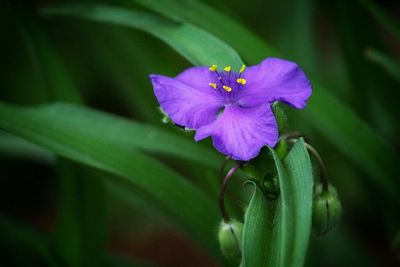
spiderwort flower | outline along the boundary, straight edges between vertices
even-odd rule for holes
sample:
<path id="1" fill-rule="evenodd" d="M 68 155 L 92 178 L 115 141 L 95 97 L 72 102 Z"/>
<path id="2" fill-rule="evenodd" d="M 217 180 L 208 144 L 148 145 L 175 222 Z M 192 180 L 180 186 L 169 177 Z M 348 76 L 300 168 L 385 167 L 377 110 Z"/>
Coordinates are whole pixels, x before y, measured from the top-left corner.
<path id="1" fill-rule="evenodd" d="M 297 109 L 305 108 L 307 100 L 311 94 L 311 86 L 310 82 L 302 70 L 295 63 L 277 58 L 267 58 L 258 65 L 246 68 L 243 65 L 239 72 L 233 71 L 231 67 L 227 66 L 220 71 L 215 64 L 210 67 L 192 67 L 184 71 L 176 77 L 172 78 L 160 75 L 150 75 L 155 94 L 161 107 L 165 111 L 175 124 L 196 130 L 195 142 L 211 136 L 215 148 L 222 153 L 230 156 L 235 160 L 247 161 L 257 156 L 264 145 L 275 146 L 278 140 L 278 127 L 271 106 L 274 101 L 281 101 Z"/>

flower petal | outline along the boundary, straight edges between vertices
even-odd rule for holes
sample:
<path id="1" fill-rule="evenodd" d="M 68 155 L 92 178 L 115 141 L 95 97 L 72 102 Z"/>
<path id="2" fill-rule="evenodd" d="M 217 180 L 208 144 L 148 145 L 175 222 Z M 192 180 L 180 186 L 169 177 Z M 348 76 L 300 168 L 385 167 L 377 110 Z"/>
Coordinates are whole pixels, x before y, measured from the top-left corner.
<path id="1" fill-rule="evenodd" d="M 218 93 L 213 88 L 208 85 L 212 74 L 206 67 L 193 67 L 183 72 L 175 78 L 172 78 L 160 75 L 150 75 L 156 97 L 161 107 L 176 124 L 190 128 L 196 129 L 212 122 L 216 119 L 219 111 L 223 106 Z"/>
<path id="2" fill-rule="evenodd" d="M 247 81 L 246 85 L 241 93 L 240 100 L 240 104 L 244 106 L 255 106 L 262 103 L 267 102 L 271 103 L 275 101 L 281 101 L 295 108 L 304 108 L 312 90 L 310 81 L 298 65 L 292 62 L 276 58 L 267 58 L 258 65 L 247 68 L 242 77 Z"/>
<path id="3" fill-rule="evenodd" d="M 218 119 L 214 122 L 197 130 L 195 137 L 196 142 L 212 135 L 214 147 L 223 154 L 231 156 L 235 160 L 247 161 L 255 157 L 259 154 L 261 148 L 266 145 L 273 146 L 278 142 L 278 129 L 274 115 L 269 104 L 263 104 L 256 107 L 250 108 L 244 108 L 237 106 L 227 106 Z"/>

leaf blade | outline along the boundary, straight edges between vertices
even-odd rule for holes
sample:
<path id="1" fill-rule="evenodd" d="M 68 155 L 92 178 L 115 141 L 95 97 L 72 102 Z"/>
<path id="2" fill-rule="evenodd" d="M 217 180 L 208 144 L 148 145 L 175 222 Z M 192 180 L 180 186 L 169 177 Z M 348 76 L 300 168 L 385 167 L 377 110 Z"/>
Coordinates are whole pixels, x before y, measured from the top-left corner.
<path id="1" fill-rule="evenodd" d="M 243 236 L 243 262 L 244 266 L 272 266 L 283 267 L 290 266 L 294 267 L 303 265 L 305 260 L 311 228 L 312 204 L 312 192 L 313 182 L 310 158 L 301 139 L 293 147 L 285 159 L 283 164 L 278 157 L 273 149 L 270 149 L 274 159 L 280 186 L 280 195 L 277 201 L 268 201 L 263 195 L 262 191 L 256 185 L 256 190 L 253 195 L 246 213 Z"/>
<path id="2" fill-rule="evenodd" d="M 87 130 L 87 126 L 90 120 L 80 124 L 78 119 L 73 126 L 71 119 L 66 125 L 66 116 L 57 116 L 57 109 L 25 108 L 18 107 L 0 102 L 0 128 L 39 145 L 58 155 L 97 169 L 117 175 L 126 181 L 149 193 L 153 198 L 163 204 L 163 208 L 173 217 L 178 224 L 190 229 L 194 239 L 200 242 L 216 256 L 220 256 L 217 243 L 214 239 L 214 226 L 219 222 L 219 213 L 211 199 L 174 171 L 158 161 L 141 153 L 134 147 L 128 147 L 123 143 L 119 143 L 120 136 L 113 133 L 104 134 L 112 121 L 104 124 L 104 131 L 99 135 Z M 74 116 L 69 111 L 69 117 Z M 45 121 L 46 116 L 50 116 Z"/>
<path id="3" fill-rule="evenodd" d="M 242 61 L 236 52 L 226 44 L 217 38 L 203 30 L 187 23 L 183 24 L 164 18 L 149 13 L 102 5 L 81 6 L 79 5 L 64 6 L 49 8 L 43 10 L 43 14 L 50 15 L 70 15 L 101 22 L 106 22 L 124 26 L 132 27 L 141 30 L 143 30 L 159 38 L 168 44 L 192 63 L 195 65 L 210 65 L 214 64 L 221 65 L 226 65 L 231 64 L 234 68 L 238 69 L 242 66 Z"/>

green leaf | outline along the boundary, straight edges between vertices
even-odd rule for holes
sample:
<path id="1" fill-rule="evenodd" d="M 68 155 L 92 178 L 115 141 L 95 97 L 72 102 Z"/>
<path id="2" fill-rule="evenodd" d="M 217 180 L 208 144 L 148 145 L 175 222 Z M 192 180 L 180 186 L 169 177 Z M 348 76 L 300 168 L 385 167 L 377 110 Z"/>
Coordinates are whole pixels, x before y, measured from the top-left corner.
<path id="1" fill-rule="evenodd" d="M 243 58 L 252 63 L 257 63 L 267 56 L 279 56 L 279 52 L 270 46 L 236 20 L 230 17 L 200 1 L 194 0 L 134 0 L 147 8 L 148 8 L 176 21 L 190 23 L 218 36 L 229 44 L 243 56 Z"/>
<path id="2" fill-rule="evenodd" d="M 327 89 L 313 79 L 313 94 L 306 109 L 295 113 L 304 119 L 307 123 L 325 136 L 334 144 L 363 171 L 369 175 L 365 175 L 382 191 L 395 202 L 400 204 L 398 196 L 400 189 L 396 176 L 399 172 L 397 164 L 400 160 L 398 153 L 393 149 L 392 145 L 387 142 L 349 108 Z M 245 59 L 254 64 L 267 56 L 283 57 L 281 53 L 271 47 L 233 19 L 197 0 L 186 0 L 182 1 L 174 0 L 135 0 L 148 8 L 152 9 L 166 16 L 177 20 L 195 24 L 215 34 L 232 45 Z"/>
<path id="3" fill-rule="evenodd" d="M 270 149 L 274 159 L 279 179 L 280 189 L 280 195 L 277 201 L 268 201 L 263 194 L 261 189 L 257 185 L 245 215 L 245 221 L 243 235 L 243 265 L 247 267 L 256 266 L 295 267 L 304 265 L 311 229 L 312 205 L 312 197 L 313 179 L 310 158 L 302 140 L 298 140 L 293 147 L 284 161 L 284 166 L 273 149 Z"/>
<path id="4" fill-rule="evenodd" d="M 195 65 L 210 65 L 214 64 L 221 65 L 231 65 L 238 70 L 242 66 L 242 61 L 236 52 L 230 47 L 217 38 L 203 30 L 187 23 L 179 23 L 172 20 L 144 12 L 109 6 L 95 5 L 86 6 L 82 5 L 71 5 L 44 9 L 42 14 L 51 15 L 69 15 L 96 21 L 131 27 L 145 31 L 159 38 L 168 44 Z"/>
<path id="5" fill-rule="evenodd" d="M 212 167 L 219 167 L 218 162 L 223 158 L 212 150 L 195 143 L 190 139 L 186 139 L 180 135 L 169 132 L 160 128 L 129 120 L 85 107 L 72 104 L 64 104 L 58 103 L 32 108 L 28 108 L 24 109 L 30 118 L 35 120 L 37 126 L 41 125 L 49 127 L 48 130 L 63 131 L 62 134 L 73 135 L 90 135 L 104 142 L 111 142 L 111 145 L 115 145 L 123 147 L 127 149 L 141 149 L 150 152 L 173 156 L 183 159 L 194 161 Z M 90 122 L 90 127 L 86 127 L 88 122 Z M 45 132 L 45 128 L 40 130 Z M 33 125 L 29 126 L 37 128 Z"/>
<path id="6" fill-rule="evenodd" d="M 343 103 L 326 92 L 316 85 L 314 85 L 314 93 L 311 99 L 312 105 L 309 105 L 305 111 L 298 112 L 309 123 L 314 126 L 326 137 L 330 140 L 366 174 L 365 178 L 369 178 L 371 182 L 375 183 L 376 188 L 382 191 L 396 203 L 400 205 L 400 199 L 397 197 L 400 191 L 398 182 L 394 174 L 398 173 L 397 163 L 399 159 L 398 155 L 395 151 L 387 142 L 351 111 L 346 108 Z M 314 115 L 318 113 L 318 117 Z"/>
<path id="7" fill-rule="evenodd" d="M 291 206 L 293 230 L 292 234 L 293 244 L 290 251 L 292 260 L 291 266 L 302 266 L 305 260 L 306 253 L 311 230 L 312 206 L 313 198 L 313 176 L 310 158 L 303 140 L 299 140 L 295 144 L 283 162 L 288 174 L 288 180 L 280 182 L 281 190 L 287 187 L 287 193 L 292 195 L 292 202 L 287 204 Z M 278 157 L 274 152 L 274 158 L 277 163 Z M 288 194 L 287 199 L 291 198 Z M 283 194 L 282 199 L 285 197 Z"/>
<path id="8" fill-rule="evenodd" d="M 0 133 L 0 155 L 6 157 L 18 159 L 23 159 L 31 161 L 36 161 L 45 164 L 53 164 L 56 158 L 47 151 L 39 146 L 35 145 L 15 136 L 4 133 Z"/>
<path id="9" fill-rule="evenodd" d="M 106 225 L 105 190 L 103 181 L 92 175 L 89 171 L 70 161 L 60 158 L 57 165 L 57 169 L 59 176 L 59 192 L 60 202 L 58 210 L 57 222 L 54 236 L 57 251 L 66 266 L 99 266 L 104 264 L 104 257 L 106 234 Z"/>
<path id="10" fill-rule="evenodd" d="M 58 52 L 47 36 L 45 31 L 41 28 L 39 23 L 34 19 L 29 19 L 25 18 L 23 19 L 26 30 L 25 39 L 28 51 L 30 51 L 30 59 L 34 65 L 38 80 L 40 80 L 43 88 L 47 93 L 48 100 L 57 101 L 65 101 L 78 103 L 82 102 L 78 89 L 75 86 L 68 73 L 60 54 Z"/>
<path id="11" fill-rule="evenodd" d="M 57 219 L 54 236 L 55 250 L 65 266 L 98 266 L 103 264 L 103 257 L 105 246 L 106 220 L 103 181 L 90 176 L 77 165 L 63 158 L 57 158 L 57 171 L 59 183 L 59 205 L 57 211 Z M 82 102 L 79 92 L 68 74 L 63 61 L 39 24 L 33 20 L 26 24 L 28 40 L 32 48 L 31 53 L 32 61 L 36 63 L 38 77 L 48 95 L 48 99 L 54 101 L 68 101 L 78 103 Z"/>
<path id="12" fill-rule="evenodd" d="M 243 267 L 257 266 L 261 267 L 266 266 L 271 263 L 267 259 L 273 255 L 268 255 L 268 253 L 272 244 L 272 231 L 270 230 L 273 226 L 270 219 L 275 215 L 270 213 L 274 212 L 270 204 L 263 194 L 260 188 L 253 182 L 251 182 L 254 186 L 255 190 L 245 214 L 243 233 L 243 240 L 242 263 Z"/>
<path id="13" fill-rule="evenodd" d="M 88 109 L 69 105 L 53 105 L 36 108 L 23 108 L 6 104 L 0 102 L 0 128 L 46 148 L 58 155 L 97 169 L 114 174 L 147 193 L 164 208 L 177 223 L 192 233 L 194 239 L 199 241 L 215 255 L 220 256 L 217 243 L 215 239 L 215 227 L 219 220 L 219 214 L 214 203 L 202 192 L 197 189 L 180 175 L 160 162 L 138 151 L 138 149 L 146 149 L 150 151 L 170 152 L 176 155 L 186 156 L 193 158 L 202 159 L 204 155 L 200 146 L 189 145 L 181 139 L 162 132 L 154 128 L 132 123 Z M 210 158 L 202 161 L 210 163 Z M 195 156 L 189 156 L 192 152 Z"/>
<path id="14" fill-rule="evenodd" d="M 399 83 L 400 81 L 400 63 L 391 58 L 387 55 L 377 50 L 373 49 L 368 49 L 365 54 L 367 58 L 368 59 L 373 62 L 385 69 L 387 73 L 397 80 Z"/>
<path id="15" fill-rule="evenodd" d="M 76 27 L 71 26 L 81 43 L 80 48 L 86 57 L 84 68 L 93 64 L 97 66 L 95 72 L 91 71 L 91 75 L 96 76 L 96 79 L 91 83 L 102 82 L 109 84 L 109 88 L 113 88 L 111 94 L 119 100 L 118 104 L 131 112 L 126 115 L 132 115 L 139 119 L 156 124 L 160 124 L 160 114 L 156 112 L 158 105 L 148 78 L 148 73 L 166 73 L 165 70 L 171 71 L 170 73 L 177 73 L 172 68 L 168 68 L 162 63 L 165 62 L 159 53 L 154 53 L 153 47 L 148 45 L 148 36 L 141 33 L 132 32 L 130 28 L 116 26 L 112 24 L 99 26 L 99 23 L 88 23 L 82 20 Z M 102 36 L 104 42 L 98 42 L 98 36 Z M 102 95 L 103 91 L 97 91 L 96 95 Z M 102 76 L 99 82 L 97 75 Z M 170 54 L 164 58 L 170 58 Z"/>
<path id="16" fill-rule="evenodd" d="M 400 39 L 400 24 L 395 18 L 382 8 L 380 6 L 369 0 L 359 0 L 361 4 L 365 7 L 378 22 L 382 24 L 385 28 L 399 39 Z"/>

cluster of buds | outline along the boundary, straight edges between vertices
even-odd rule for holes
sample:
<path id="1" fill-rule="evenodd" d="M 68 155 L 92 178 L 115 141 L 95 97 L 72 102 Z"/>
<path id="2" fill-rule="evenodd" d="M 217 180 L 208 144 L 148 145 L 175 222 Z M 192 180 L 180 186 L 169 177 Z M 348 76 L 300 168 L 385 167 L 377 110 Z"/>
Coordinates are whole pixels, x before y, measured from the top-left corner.
<path id="1" fill-rule="evenodd" d="M 342 206 L 339 200 L 337 190 L 329 183 L 324 163 L 318 152 L 307 142 L 306 138 L 305 146 L 311 156 L 315 158 L 320 170 L 319 178 L 315 184 L 314 188 L 312 210 L 312 225 L 314 232 L 317 236 L 321 236 L 327 233 L 337 225 L 341 216 Z M 228 259 L 233 262 L 240 261 L 241 255 L 241 245 L 243 224 L 236 220 L 232 220 L 228 215 L 225 209 L 224 202 L 224 195 L 228 181 L 235 172 L 244 165 L 244 162 L 239 162 L 230 169 L 222 179 L 220 195 L 220 207 L 223 219 L 220 225 L 218 237 L 222 253 Z M 254 179 L 260 179 L 265 197 L 270 201 L 278 199 L 280 194 L 279 179 L 275 174 L 268 173 L 261 178 L 260 174 L 264 172 L 258 170 L 257 166 L 249 165 L 245 165 L 245 172 Z M 292 132 L 281 136 L 280 140 L 274 149 L 281 160 L 284 160 L 288 153 L 291 144 L 296 142 L 298 138 L 303 137 L 302 133 Z M 221 176 L 230 158 L 228 157 L 223 164 L 220 172 Z M 263 165 L 269 165 L 265 163 L 266 158 L 262 158 Z"/>

